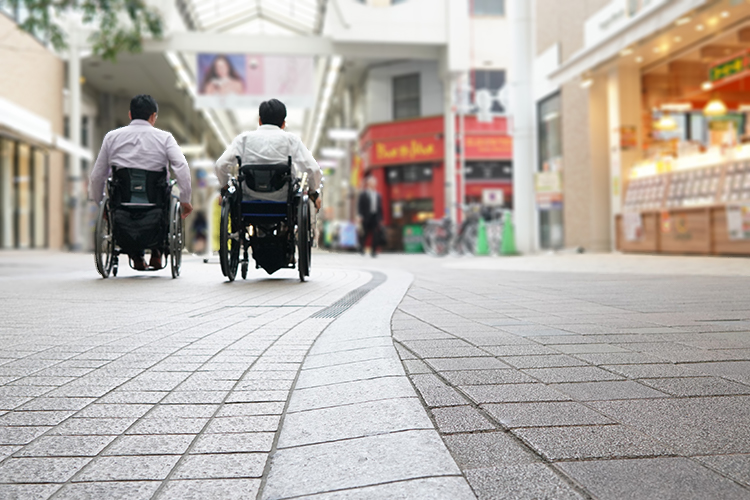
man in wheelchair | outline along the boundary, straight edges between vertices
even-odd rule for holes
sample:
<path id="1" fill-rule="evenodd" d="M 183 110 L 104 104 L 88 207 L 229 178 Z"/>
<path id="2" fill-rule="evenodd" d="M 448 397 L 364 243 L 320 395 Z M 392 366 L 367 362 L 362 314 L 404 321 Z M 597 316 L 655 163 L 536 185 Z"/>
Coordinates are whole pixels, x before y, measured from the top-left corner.
<path id="1" fill-rule="evenodd" d="M 227 218 L 227 228 L 220 231 L 222 270 L 231 281 L 239 261 L 239 249 L 246 251 L 242 263 L 243 279 L 247 273 L 247 249 L 251 246 L 257 267 L 262 267 L 270 274 L 283 267 L 295 267 L 293 229 L 296 229 L 301 261 L 297 263 L 302 281 L 309 273 L 310 249 L 314 232 L 309 221 L 308 199 L 313 202 L 316 209 L 320 209 L 322 200 L 319 194 L 322 178 L 321 168 L 298 136 L 285 131 L 286 107 L 280 100 L 272 99 L 262 103 L 259 108 L 259 126 L 257 130 L 245 132 L 237 136 L 215 164 L 216 174 L 222 188 L 222 229 Z M 230 182 L 230 170 L 239 163 L 239 176 Z"/>
<path id="2" fill-rule="evenodd" d="M 114 236 L 119 247 L 128 254 L 136 270 L 161 269 L 163 242 L 167 224 L 166 215 L 169 211 L 169 165 L 174 173 L 180 192 L 179 196 L 181 213 L 183 219 L 192 211 L 191 198 L 191 178 L 188 164 L 173 136 L 168 132 L 155 128 L 158 110 L 157 102 L 150 95 L 137 95 L 130 102 L 129 125 L 109 132 L 105 136 L 97 159 L 90 176 L 89 197 L 99 205 L 105 194 L 105 186 L 111 175 L 110 197 L 109 204 L 112 212 L 103 211 L 103 218 L 109 217 L 108 213 L 114 213 L 114 221 L 109 221 L 114 227 Z M 144 258 L 144 250 L 150 250 L 150 260 L 148 268 Z"/>

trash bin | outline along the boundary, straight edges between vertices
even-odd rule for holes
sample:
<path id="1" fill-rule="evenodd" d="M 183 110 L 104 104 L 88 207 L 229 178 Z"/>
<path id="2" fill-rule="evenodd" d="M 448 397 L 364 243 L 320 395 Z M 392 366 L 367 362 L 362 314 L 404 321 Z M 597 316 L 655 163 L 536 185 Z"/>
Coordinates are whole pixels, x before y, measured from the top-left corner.
<path id="1" fill-rule="evenodd" d="M 423 242 L 423 227 L 420 225 L 406 225 L 403 229 L 403 237 L 404 251 L 407 253 L 424 253 Z"/>

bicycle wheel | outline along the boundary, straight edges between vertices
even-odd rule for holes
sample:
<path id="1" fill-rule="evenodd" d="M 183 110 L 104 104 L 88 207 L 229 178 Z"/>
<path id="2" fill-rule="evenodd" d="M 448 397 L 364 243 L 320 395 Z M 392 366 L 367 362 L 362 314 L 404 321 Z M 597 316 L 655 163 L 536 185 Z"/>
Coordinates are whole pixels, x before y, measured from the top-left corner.
<path id="1" fill-rule="evenodd" d="M 475 255 L 477 251 L 478 231 L 479 225 L 475 222 L 469 222 L 466 226 L 459 240 L 459 253 L 463 255 Z"/>
<path id="2" fill-rule="evenodd" d="M 102 278 L 108 278 L 112 270 L 114 259 L 114 241 L 111 224 L 111 214 L 109 210 L 109 204 L 107 197 L 100 203 L 95 231 L 95 266 Z"/>

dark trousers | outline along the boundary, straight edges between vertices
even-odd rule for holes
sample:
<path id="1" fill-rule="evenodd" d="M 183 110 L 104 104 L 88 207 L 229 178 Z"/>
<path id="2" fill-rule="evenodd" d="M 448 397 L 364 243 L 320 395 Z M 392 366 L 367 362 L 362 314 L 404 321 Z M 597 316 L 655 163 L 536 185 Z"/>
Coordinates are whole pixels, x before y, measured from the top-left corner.
<path id="1" fill-rule="evenodd" d="M 370 235 L 372 256 L 375 255 L 380 242 L 380 236 L 379 232 L 380 228 L 380 223 L 376 220 L 370 220 L 368 221 L 363 221 L 362 226 L 362 232 L 360 236 L 360 252 L 364 253 L 368 236 Z"/>

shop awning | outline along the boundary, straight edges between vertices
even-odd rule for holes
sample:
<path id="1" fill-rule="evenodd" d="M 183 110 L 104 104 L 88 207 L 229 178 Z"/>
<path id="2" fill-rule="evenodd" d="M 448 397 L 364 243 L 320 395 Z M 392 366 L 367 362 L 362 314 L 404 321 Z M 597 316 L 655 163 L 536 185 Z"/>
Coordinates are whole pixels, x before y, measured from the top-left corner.
<path id="1" fill-rule="evenodd" d="M 657 8 L 642 17 L 634 19 L 617 30 L 597 44 L 583 49 L 574 54 L 549 75 L 549 79 L 557 85 L 561 85 L 570 81 L 616 56 L 623 50 L 644 39 L 651 36 L 667 27 L 683 15 L 706 4 L 708 0 L 672 0 Z"/>

